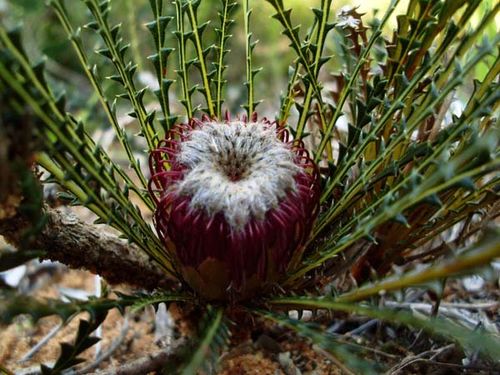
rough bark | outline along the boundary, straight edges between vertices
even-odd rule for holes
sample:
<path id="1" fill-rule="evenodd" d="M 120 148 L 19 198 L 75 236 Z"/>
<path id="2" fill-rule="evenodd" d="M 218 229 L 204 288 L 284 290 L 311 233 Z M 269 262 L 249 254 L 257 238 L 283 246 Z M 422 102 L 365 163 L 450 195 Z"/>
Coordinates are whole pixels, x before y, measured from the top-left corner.
<path id="1" fill-rule="evenodd" d="M 159 288 L 170 288 L 175 284 L 149 257 L 136 246 L 128 243 L 102 231 L 98 226 L 86 224 L 77 219 L 73 214 L 64 213 L 63 210 L 47 208 L 45 212 L 48 218 L 48 222 L 41 234 L 37 236 L 30 245 L 34 249 L 46 252 L 44 258 L 60 262 L 74 268 L 83 268 L 104 277 L 111 284 L 125 283 L 132 286 L 148 290 Z M 6 220 L 0 220 L 0 234 L 15 247 L 19 245 L 24 231 L 30 226 L 29 222 L 19 214 Z"/>

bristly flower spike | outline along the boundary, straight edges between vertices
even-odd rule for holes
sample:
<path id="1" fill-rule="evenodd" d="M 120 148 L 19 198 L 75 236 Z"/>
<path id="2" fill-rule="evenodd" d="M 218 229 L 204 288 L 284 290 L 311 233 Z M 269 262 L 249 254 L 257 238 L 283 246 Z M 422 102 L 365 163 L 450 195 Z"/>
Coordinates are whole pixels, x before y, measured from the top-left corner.
<path id="1" fill-rule="evenodd" d="M 175 125 L 150 156 L 150 192 L 156 202 L 155 223 L 159 234 L 167 250 L 175 261 L 185 282 L 201 296 L 210 300 L 236 300 L 247 298 L 283 277 L 294 254 L 302 249 L 318 212 L 319 202 L 319 172 L 301 141 L 292 140 L 288 131 L 283 126 L 255 116 L 233 120 L 227 113 L 225 119 L 221 121 L 204 116 L 201 120 L 192 118 L 188 123 Z"/>

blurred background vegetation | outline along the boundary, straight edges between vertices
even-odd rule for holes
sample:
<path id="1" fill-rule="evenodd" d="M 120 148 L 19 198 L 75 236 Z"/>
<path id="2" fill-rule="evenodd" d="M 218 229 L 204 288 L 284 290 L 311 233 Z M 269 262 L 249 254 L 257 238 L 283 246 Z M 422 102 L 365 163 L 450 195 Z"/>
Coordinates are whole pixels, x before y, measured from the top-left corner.
<path id="1" fill-rule="evenodd" d="M 48 57 L 47 68 L 54 86 L 66 91 L 72 99 L 70 106 L 91 129 L 98 129 L 106 123 L 104 115 L 96 115 L 97 98 L 82 71 L 74 52 L 70 47 L 63 30 L 54 13 L 40 0 L 0 0 L 0 16 L 12 26 L 22 22 L 24 30 L 24 43 L 34 62 L 44 56 Z M 254 41 L 258 40 L 254 55 L 254 66 L 263 68 L 255 79 L 257 100 L 262 100 L 257 112 L 271 118 L 275 116 L 279 103 L 280 94 L 286 87 L 289 67 L 293 60 L 294 56 L 286 38 L 282 35 L 279 23 L 271 18 L 272 8 L 266 1 L 254 0 L 249 2 L 253 11 L 251 21 Z M 114 21 L 123 23 L 125 33 L 124 38 L 131 43 L 132 60 L 139 66 L 141 85 L 155 87 L 156 81 L 152 65 L 147 58 L 152 52 L 153 44 L 145 25 L 152 17 L 148 0 L 117 0 L 112 3 Z M 232 113 L 242 113 L 241 104 L 245 101 L 246 89 L 243 83 L 245 79 L 245 41 L 242 9 L 240 4 L 234 16 L 236 21 L 229 44 L 231 52 L 227 57 L 228 68 L 226 72 L 228 81 L 225 98 L 227 107 Z M 380 0 L 374 3 L 348 0 L 338 0 L 334 2 L 334 15 L 345 6 L 359 6 L 358 12 L 365 14 L 364 25 L 369 26 L 386 8 L 391 0 Z M 319 5 L 320 0 L 284 0 L 285 5 L 293 9 L 292 18 L 296 24 L 310 25 L 312 20 L 311 7 Z M 323 71 L 325 82 L 329 81 L 329 73 L 341 72 L 345 67 L 338 41 L 342 36 L 335 32 L 326 45 L 326 53 L 336 56 Z M 219 0 L 203 0 L 200 9 L 200 22 L 210 21 L 212 27 L 218 25 Z M 82 1 L 66 1 L 68 9 L 73 16 L 73 24 L 83 26 L 89 19 Z M 96 54 L 90 56 L 92 64 L 97 64 L 102 78 L 113 71 L 108 62 Z M 396 15 L 402 13 L 408 4 L 408 0 L 402 0 L 385 32 L 388 38 L 396 24 Z M 84 41 L 90 50 L 99 48 L 99 42 L 95 34 L 84 29 Z M 474 22 L 479 22 L 482 14 L 491 7 L 493 0 L 483 0 Z M 110 96 L 119 91 L 113 82 L 109 82 L 106 87 Z M 486 65 L 477 69 L 477 78 L 482 78 L 488 69 Z M 497 34 L 497 28 L 493 23 L 488 32 L 491 36 Z M 206 38 L 216 38 L 213 29 L 204 34 Z M 169 46 L 176 47 L 177 41 L 171 34 Z M 173 67 L 167 74 L 171 78 L 177 78 Z M 174 13 L 174 6 L 167 2 L 167 11 Z M 148 103 L 155 107 L 155 98 L 151 96 Z M 302 36 L 307 32 L 306 27 L 301 27 Z M 198 79 L 196 73 L 191 79 Z"/>

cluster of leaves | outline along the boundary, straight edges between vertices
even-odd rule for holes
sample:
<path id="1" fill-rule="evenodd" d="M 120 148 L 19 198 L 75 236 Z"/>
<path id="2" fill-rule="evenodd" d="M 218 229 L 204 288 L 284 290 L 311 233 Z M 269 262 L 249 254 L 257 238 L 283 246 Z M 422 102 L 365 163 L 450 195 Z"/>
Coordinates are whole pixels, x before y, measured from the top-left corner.
<path id="1" fill-rule="evenodd" d="M 426 319 L 377 307 L 379 293 L 395 291 L 472 272 L 499 256 L 499 232 L 493 228 L 486 236 L 483 229 L 498 216 L 499 170 L 497 109 L 499 100 L 498 79 L 500 65 L 497 48 L 498 37 L 488 41 L 483 32 L 496 18 L 500 5 L 488 11 L 475 28 L 467 28 L 479 8 L 479 0 L 410 0 L 406 13 L 397 17 L 397 29 L 390 40 L 383 33 L 399 2 L 393 0 L 381 19 L 374 19 L 368 29 L 355 9 L 343 10 L 335 23 L 331 0 L 321 0 L 318 8 L 313 8 L 314 20 L 306 32 L 293 23 L 292 10 L 285 7 L 283 0 L 268 0 L 296 58 L 290 65 L 288 86 L 282 97 L 276 120 L 287 125 L 295 138 L 304 141 L 321 169 L 322 184 L 321 211 L 301 259 L 290 270 L 282 285 L 293 294 L 263 296 L 244 305 L 248 313 L 284 325 L 329 351 L 355 370 L 367 371 L 372 367 L 355 356 L 364 349 L 280 313 L 292 309 L 326 310 L 352 313 L 399 324 L 407 324 L 450 339 L 465 347 L 472 346 L 494 359 L 500 357 L 500 339 L 472 331 L 440 318 Z M 154 93 L 159 104 L 157 113 L 147 108 L 148 88 L 138 88 L 137 67 L 128 55 L 129 45 L 122 38 L 121 25 L 110 22 L 111 0 L 81 0 L 88 9 L 92 20 L 82 27 L 75 26 L 63 0 L 51 0 L 48 5 L 54 10 L 114 132 L 130 164 L 133 177 L 111 159 L 106 150 L 95 143 L 80 120 L 66 111 L 64 95 L 56 95 L 46 81 L 43 62 L 32 64 L 22 46 L 20 30 L 8 30 L 0 25 L 0 89 L 14 93 L 6 97 L 7 106 L 20 117 L 28 107 L 36 119 L 36 133 L 43 147 L 36 160 L 64 190 L 71 204 L 85 206 L 99 217 L 98 222 L 112 226 L 137 245 L 165 270 L 166 274 L 176 277 L 172 263 L 135 201 L 140 201 L 147 211 L 155 208 L 146 191 L 147 183 L 131 139 L 117 118 L 117 108 L 124 100 L 133 109 L 129 114 L 141 128 L 138 136 L 150 151 L 175 122 L 203 114 L 219 118 L 224 110 L 225 74 L 233 24 L 237 8 L 234 1 L 221 0 L 217 26 L 199 20 L 200 0 L 175 0 L 171 6 L 160 0 L 150 0 L 153 18 L 147 25 L 155 52 L 148 58 L 159 82 Z M 74 365 L 78 354 L 96 341 L 88 338 L 110 308 L 130 306 L 136 300 L 121 296 L 115 300 L 92 300 L 85 304 L 41 304 L 24 310 L 11 295 L 9 304 L 3 303 L 2 317 L 29 312 L 71 316 L 80 311 L 101 311 L 81 326 L 74 344 L 61 350 L 72 359 L 68 362 L 57 362 L 55 371 Z M 183 371 L 194 374 L 207 358 L 215 359 L 227 343 L 229 334 L 224 308 L 198 306 L 207 313 Z M 254 82 L 259 69 L 254 66 L 252 55 L 254 51 L 249 0 L 244 0 L 242 8 L 245 34 L 247 100 L 244 109 L 250 117 L 259 103 Z M 84 41 L 86 31 L 96 33 L 103 45 L 95 50 L 102 58 L 102 64 L 112 65 L 115 73 L 102 79 L 99 65 L 92 66 Z M 326 296 L 322 287 L 332 287 L 345 272 L 351 272 L 359 284 L 390 274 L 388 278 Z M 432 261 L 445 254 L 449 260 L 391 279 L 392 265 Z M 194 303 L 181 291 L 156 299 L 142 296 L 144 304 L 167 300 Z M 464 111 L 446 120 L 452 101 L 463 99 Z M 467 84 L 480 64 L 487 64 L 488 72 L 471 86 Z M 119 86 L 120 94 L 110 99 L 107 95 L 108 80 Z M 335 63 L 343 67 L 331 77 L 327 70 Z M 176 47 L 167 45 L 171 31 L 176 38 Z M 444 233 L 456 227 L 460 233 L 453 238 Z M 174 69 L 178 77 L 175 81 L 166 74 Z M 184 111 L 176 109 L 176 96 Z"/>

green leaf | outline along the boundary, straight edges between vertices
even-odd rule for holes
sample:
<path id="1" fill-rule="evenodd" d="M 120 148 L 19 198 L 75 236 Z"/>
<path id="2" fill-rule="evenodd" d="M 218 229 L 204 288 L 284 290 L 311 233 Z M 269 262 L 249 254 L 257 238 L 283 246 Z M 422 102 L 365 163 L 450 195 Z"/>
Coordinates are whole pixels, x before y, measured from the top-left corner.
<path id="1" fill-rule="evenodd" d="M 290 45 L 297 54 L 298 62 L 306 72 L 304 82 L 306 89 L 306 94 L 302 104 L 299 118 L 295 134 L 295 138 L 302 139 L 304 136 L 305 125 L 311 114 L 310 109 L 312 103 L 313 95 L 319 103 L 318 115 L 319 113 L 322 128 L 327 125 L 324 113 L 327 109 L 323 101 L 320 84 L 318 80 L 319 69 L 323 63 L 319 63 L 323 58 L 322 54 L 327 35 L 331 28 L 328 23 L 331 5 L 331 0 L 322 0 L 320 13 L 321 17 L 317 31 L 313 49 L 314 55 L 313 59 L 309 59 L 309 43 L 302 43 L 299 33 L 300 26 L 292 26 L 291 15 L 291 9 L 285 9 L 282 0 L 266 0 L 275 8 L 276 14 L 272 16 L 279 21 L 284 28 L 283 32 L 290 40 Z M 332 157 L 331 148 L 328 148 L 330 158 Z M 312 10 L 317 14 L 319 12 Z"/>
<path id="2" fill-rule="evenodd" d="M 186 3 L 187 14 L 191 25 L 192 38 L 191 39 L 194 45 L 197 57 L 197 64 L 195 64 L 198 68 L 200 72 L 203 87 L 202 92 L 206 100 L 208 116 L 213 117 L 216 115 L 214 105 L 210 83 L 210 75 L 206 63 L 206 50 L 203 49 L 202 35 L 205 28 L 208 24 L 199 25 L 197 11 L 199 4 L 197 1 L 188 0 Z"/>
<path id="3" fill-rule="evenodd" d="M 120 182 L 116 180 L 115 170 L 131 186 L 136 186 L 131 181 L 100 147 L 98 147 L 76 119 L 68 113 L 61 112 L 51 91 L 44 82 L 38 80 L 28 61 L 13 45 L 4 29 L 0 26 L 0 41 L 14 57 L 13 61 L 0 59 L 0 81 L 14 93 L 9 98 L 9 105 L 16 110 L 18 116 L 23 116 L 25 106 L 30 107 L 36 120 L 38 133 L 44 144 L 45 150 L 49 155 L 42 153 L 37 156 L 37 162 L 45 168 L 59 184 L 71 192 L 75 197 L 104 221 L 108 222 L 153 257 L 167 273 L 172 273 L 172 268 L 159 239 L 120 188 Z M 24 73 L 27 80 L 23 82 L 13 75 Z M 116 205 L 125 208 L 122 212 L 115 209 Z M 131 227 L 131 221 L 138 225 Z M 104 195 L 109 195 L 105 200 Z"/>
<path id="4" fill-rule="evenodd" d="M 101 83 L 97 73 L 97 66 L 92 67 L 88 58 L 80 36 L 80 27 L 75 31 L 70 21 L 66 8 L 61 0 L 52 0 L 49 4 L 54 10 L 63 28 L 67 34 L 71 36 L 78 35 L 78 37 L 73 37 L 69 38 L 72 46 L 77 55 L 84 72 L 92 86 L 109 121 L 116 133 L 117 138 L 125 151 L 128 159 L 135 173 L 139 179 L 142 188 L 146 187 L 147 183 L 142 171 L 137 163 L 127 137 L 123 129 L 118 122 L 115 110 L 106 97 Z M 153 210 L 153 205 L 152 201 L 148 195 L 142 193 L 135 183 L 133 183 L 126 173 L 118 169 L 117 171 L 120 175 L 133 189 L 149 208 Z M 100 28 L 97 22 L 92 22 L 84 26 L 98 32 Z M 126 49 L 124 45 L 119 52 L 122 57 Z M 120 83 L 124 84 L 123 78 Z"/>
<path id="5" fill-rule="evenodd" d="M 427 268 L 407 273 L 401 276 L 392 277 L 370 285 L 365 285 L 337 297 L 336 301 L 341 302 L 350 302 L 364 300 L 379 293 L 399 290 L 413 286 L 421 285 L 432 281 L 475 272 L 478 267 L 485 266 L 496 258 L 500 256 L 500 243 L 497 238 L 500 238 L 500 229 L 492 227 L 480 241 L 459 252 L 461 255 L 446 261 L 441 260 L 436 264 Z"/>
<path id="6" fill-rule="evenodd" d="M 64 343 L 60 344 L 61 350 L 60 354 L 56 362 L 52 368 L 42 365 L 41 368 L 42 374 L 53 375 L 60 374 L 64 370 L 72 367 L 84 361 L 84 359 L 77 357 L 87 349 L 99 342 L 101 338 L 89 336 L 103 323 L 107 315 L 107 310 L 90 317 L 92 318 L 88 321 L 84 320 L 80 320 L 76 338 L 74 344 Z"/>
<path id="7" fill-rule="evenodd" d="M 181 373 L 183 375 L 196 375 L 201 368 L 210 371 L 212 365 L 217 362 L 221 351 L 228 341 L 229 332 L 224 322 L 224 312 L 222 308 L 215 308 L 209 307 L 207 313 L 203 318 L 199 332 L 199 338 L 192 344 L 194 345 L 191 356 L 187 359 Z"/>
<path id="8" fill-rule="evenodd" d="M 177 52 L 179 60 L 177 73 L 181 79 L 182 95 L 180 101 L 185 108 L 187 117 L 192 119 L 194 112 L 194 110 L 191 97 L 194 90 L 190 89 L 189 76 L 188 70 L 189 66 L 186 42 L 191 33 L 186 30 L 185 17 L 185 10 L 182 0 L 175 0 L 176 16 L 176 30 L 173 34 L 177 37 L 178 43 L 178 50 Z"/>
<path id="9" fill-rule="evenodd" d="M 320 309 L 336 311 L 359 315 L 392 323 L 408 325 L 418 329 L 422 329 L 426 331 L 430 334 L 442 336 L 455 341 L 463 347 L 478 351 L 489 356 L 492 360 L 500 357 L 500 338 L 477 331 L 470 330 L 442 318 L 419 318 L 410 313 L 403 311 L 399 311 L 367 305 L 343 303 L 339 302 L 335 299 L 327 297 L 285 297 L 272 299 L 267 301 L 270 305 L 279 308 L 293 309 L 294 308 L 311 309 L 315 310 Z"/>
<path id="10" fill-rule="evenodd" d="M 166 48 L 165 45 L 167 32 L 166 31 L 169 24 L 173 19 L 175 17 L 165 16 L 163 14 L 163 0 L 150 0 L 150 5 L 155 19 L 146 25 L 153 37 L 156 54 L 149 58 L 153 61 L 153 63 L 160 88 L 156 94 L 159 100 L 162 110 L 164 118 L 159 121 L 164 123 L 163 129 L 166 133 L 170 129 L 174 122 L 170 109 L 170 105 L 169 90 L 170 84 L 165 84 L 168 69 L 168 59 L 173 50 L 172 48 Z"/>
<path id="11" fill-rule="evenodd" d="M 255 98 L 254 77 L 260 69 L 253 69 L 253 59 L 252 57 L 254 48 L 257 42 L 252 42 L 252 34 L 250 30 L 250 20 L 252 11 L 249 7 L 249 0 L 244 0 L 243 3 L 244 23 L 245 37 L 245 45 L 246 67 L 246 80 L 244 83 L 247 89 L 247 103 L 244 107 L 247 113 L 247 117 L 250 119 L 255 110 L 256 103 Z"/>
<path id="12" fill-rule="evenodd" d="M 133 306 L 133 309 L 139 309 L 149 305 L 156 305 L 163 302 L 182 302 L 191 300 L 190 295 L 175 293 L 159 293 L 151 295 L 140 293 L 133 295 L 128 295 L 116 293 L 119 297 L 115 299 L 103 298 L 91 298 L 86 301 L 77 301 L 65 302 L 54 299 L 39 299 L 29 296 L 17 294 L 8 290 L 7 292 L 0 292 L 0 324 L 10 324 L 16 316 L 24 314 L 30 315 L 35 322 L 44 317 L 55 315 L 60 317 L 65 323 L 80 312 L 88 312 L 91 317 L 96 317 L 103 313 L 116 308 L 122 313 L 126 307 Z"/>
<path id="13" fill-rule="evenodd" d="M 128 45 L 124 44 L 120 36 L 120 25 L 110 26 L 107 17 L 109 13 L 110 6 L 108 2 L 101 3 L 97 0 L 84 0 L 85 4 L 92 15 L 99 28 L 98 34 L 102 39 L 105 45 L 104 49 L 98 50 L 98 53 L 109 58 L 115 67 L 117 73 L 120 77 L 128 98 L 133 106 L 136 117 L 141 127 L 141 135 L 145 137 L 148 147 L 150 151 L 154 149 L 158 142 L 157 132 L 153 124 L 147 122 L 148 113 L 143 102 L 142 97 L 137 94 L 141 91 L 136 88 L 134 80 L 134 76 L 137 65 L 130 62 L 126 62 L 124 58 L 124 53 Z"/>
<path id="14" fill-rule="evenodd" d="M 223 88 L 226 82 L 224 78 L 224 72 L 227 66 L 225 63 L 224 59 L 228 51 L 227 46 L 228 41 L 231 36 L 230 32 L 230 28 L 234 21 L 231 17 L 238 4 L 231 0 L 221 0 L 222 4 L 222 10 L 219 12 L 220 24 L 219 28 L 215 29 L 218 39 L 217 47 L 215 47 L 218 55 L 216 62 L 212 63 L 215 65 L 216 71 L 215 84 L 216 82 L 215 98 L 216 114 L 217 118 L 222 119 Z"/>

